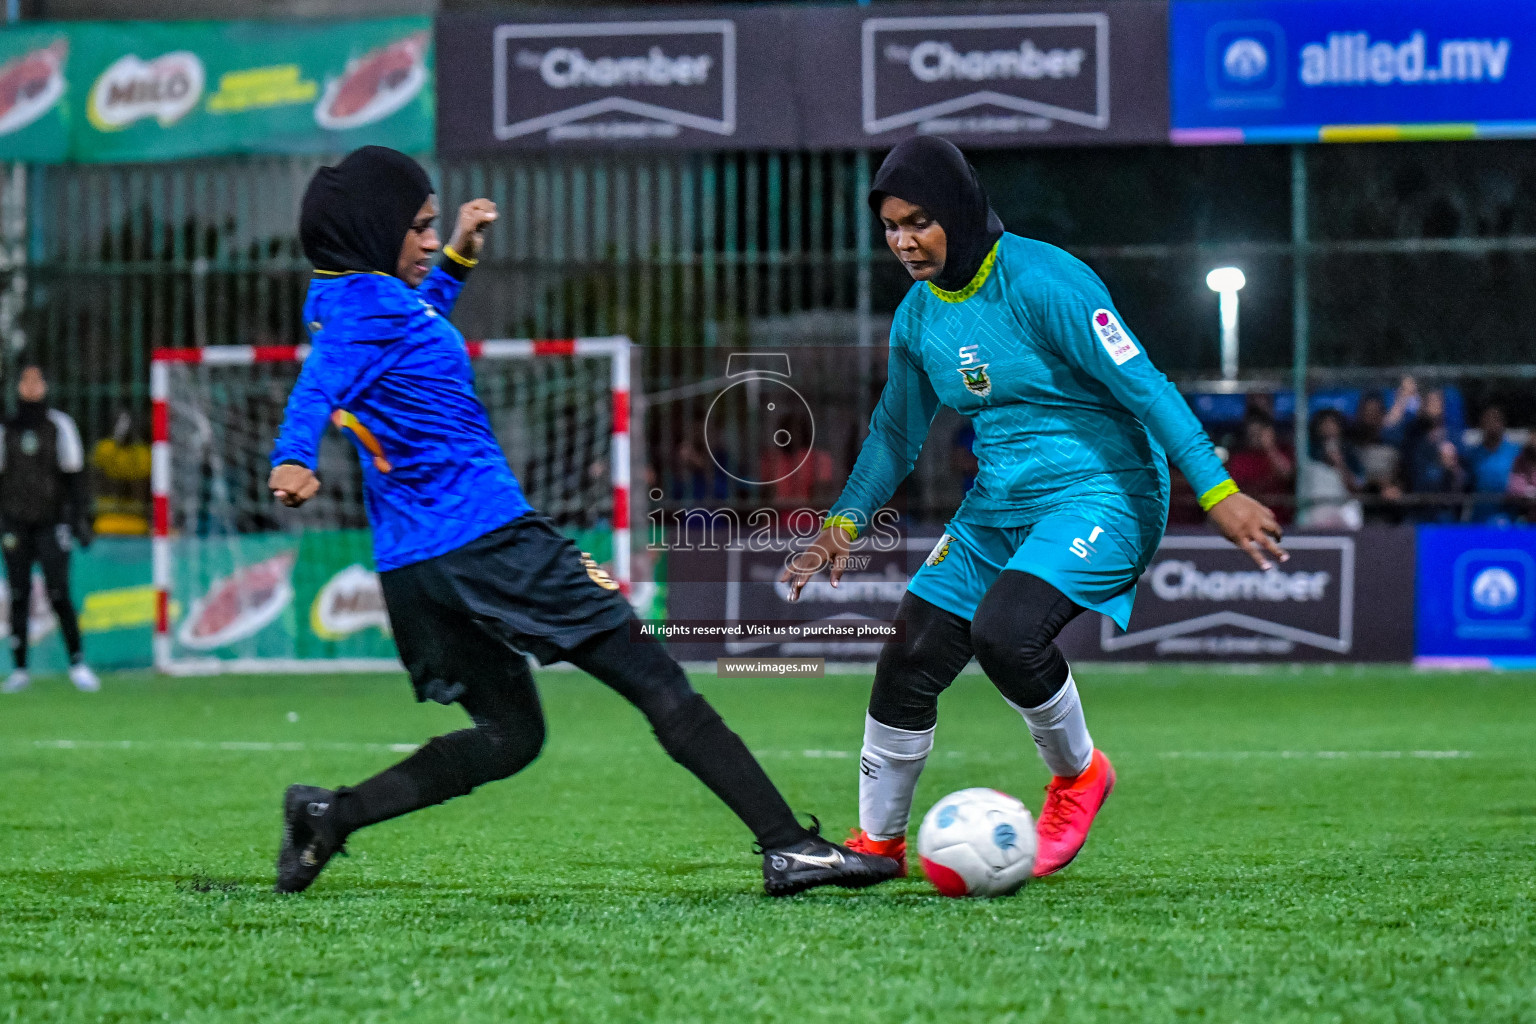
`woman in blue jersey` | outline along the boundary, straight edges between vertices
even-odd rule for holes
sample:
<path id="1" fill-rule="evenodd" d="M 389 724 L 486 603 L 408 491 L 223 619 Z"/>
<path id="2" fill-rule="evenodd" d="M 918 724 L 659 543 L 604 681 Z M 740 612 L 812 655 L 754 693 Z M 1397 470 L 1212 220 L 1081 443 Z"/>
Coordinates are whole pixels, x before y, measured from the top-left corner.
<path id="1" fill-rule="evenodd" d="M 423 169 L 403 153 L 368 146 L 316 174 L 304 196 L 299 230 L 306 255 L 316 267 L 303 312 L 313 345 L 289 401 L 268 484 L 282 504 L 298 507 L 317 493 L 316 457 L 322 433 L 330 422 L 348 431 L 359 451 L 376 561 L 394 636 L 418 700 L 459 703 L 473 726 L 432 740 L 404 761 L 352 787 L 290 786 L 286 793 L 276 889 L 302 892 L 356 829 L 458 796 L 523 769 L 539 754 L 545 733 L 539 697 L 525 657 L 570 662 L 616 690 L 646 716 L 664 750 L 698 777 L 750 827 L 763 849 L 764 885 L 771 895 L 785 895 L 820 885 L 865 886 L 896 874 L 889 860 L 846 850 L 801 827 L 761 767 L 656 641 L 632 635 L 633 614 L 614 581 L 527 503 L 477 399 L 465 339 L 448 319 L 497 211 L 483 198 L 463 205 L 447 247 L 436 236 L 437 199 Z"/>
<path id="2" fill-rule="evenodd" d="M 1006 233 L 960 150 L 938 138 L 918 137 L 896 147 L 881 166 L 869 197 L 890 247 L 916 282 L 898 309 L 891 330 L 888 380 L 847 486 L 813 545 L 783 574 L 795 597 L 814 572 L 829 566 L 834 586 L 852 542 L 911 470 L 936 411 L 944 404 L 972 419 L 978 477 L 901 602 L 904 639 L 886 644 L 880 656 L 866 721 L 860 776 L 860 820 L 850 848 L 891 857 L 905 870 L 905 836 L 914 789 L 933 740 L 939 695 L 974 656 L 1008 702 L 1021 713 L 1052 776 L 1038 824 L 1037 877 L 1061 869 L 1076 855 L 1115 778 L 1109 759 L 1093 747 L 1071 672 L 1054 641 L 1064 626 L 1085 609 L 1099 611 L 1126 628 L 1137 582 L 1162 538 L 1169 501 L 1168 457 L 1174 460 L 1193 485 L 1214 526 L 1266 568 L 1284 558 L 1277 521 L 1264 506 L 1239 492 L 1191 411 L 1123 324 L 1102 282 L 1088 267 L 1057 247 Z"/>

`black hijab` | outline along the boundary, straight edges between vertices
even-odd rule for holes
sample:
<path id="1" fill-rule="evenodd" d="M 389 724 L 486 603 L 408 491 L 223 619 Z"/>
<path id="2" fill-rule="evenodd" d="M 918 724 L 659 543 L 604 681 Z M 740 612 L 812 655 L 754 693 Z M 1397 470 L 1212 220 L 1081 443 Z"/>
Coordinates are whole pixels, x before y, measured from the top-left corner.
<path id="1" fill-rule="evenodd" d="M 352 152 L 335 167 L 321 167 L 310 180 L 301 205 L 300 238 L 305 256 L 321 271 L 376 271 L 394 275 L 406 233 L 424 202 L 435 191 L 425 170 L 411 157 L 386 147 L 366 146 Z"/>
<path id="2" fill-rule="evenodd" d="M 946 140 L 933 136 L 915 136 L 897 145 L 884 160 L 874 179 L 868 202 L 877 217 L 884 198 L 891 195 L 924 208 L 945 230 L 947 251 L 944 267 L 933 283 L 945 291 L 962 290 L 972 279 L 1005 229 L 991 206 L 975 171 L 958 148 Z"/>

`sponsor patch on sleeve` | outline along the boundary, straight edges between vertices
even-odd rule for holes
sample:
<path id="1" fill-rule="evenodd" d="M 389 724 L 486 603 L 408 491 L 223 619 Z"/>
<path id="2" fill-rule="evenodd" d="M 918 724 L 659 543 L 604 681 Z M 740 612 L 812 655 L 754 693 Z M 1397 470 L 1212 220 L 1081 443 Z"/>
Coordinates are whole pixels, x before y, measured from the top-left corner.
<path id="1" fill-rule="evenodd" d="M 1140 353 L 1139 348 L 1122 326 L 1113 312 L 1100 308 L 1092 315 L 1092 327 L 1110 357 L 1117 366 L 1122 365 Z"/>

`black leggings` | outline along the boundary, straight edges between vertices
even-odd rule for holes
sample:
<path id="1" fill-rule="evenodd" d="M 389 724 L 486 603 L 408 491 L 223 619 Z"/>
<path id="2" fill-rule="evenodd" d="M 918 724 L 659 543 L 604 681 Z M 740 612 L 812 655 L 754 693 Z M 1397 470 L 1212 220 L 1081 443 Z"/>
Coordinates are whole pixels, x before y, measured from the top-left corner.
<path id="1" fill-rule="evenodd" d="M 1062 629 L 1083 610 L 1048 582 L 1027 573 L 1006 569 L 988 590 L 971 622 L 909 592 L 902 600 L 896 617 L 905 623 L 904 639 L 885 644 L 879 657 L 869 707 L 870 716 L 886 726 L 913 731 L 932 729 L 937 722 L 937 700 L 974 656 L 1003 696 L 1022 709 L 1045 705 L 1063 686 L 1069 673 L 1066 662 L 1054 642 Z"/>
<path id="2" fill-rule="evenodd" d="M 28 631 L 32 594 L 31 573 L 33 564 L 41 565 L 48 599 L 57 618 L 71 663 L 79 660 L 82 647 L 81 636 L 70 592 L 70 544 L 61 543 L 61 529 L 68 537 L 67 528 L 53 525 L 20 525 L 4 533 L 4 564 L 11 595 L 10 612 L 10 642 L 16 667 L 26 668 L 28 660 Z"/>
<path id="3" fill-rule="evenodd" d="M 746 746 L 690 684 L 680 665 L 654 639 L 630 639 L 628 625 L 593 638 L 569 653 L 569 661 L 608 685 L 644 713 L 661 745 L 672 758 L 695 774 L 745 822 L 765 849 L 789 846 L 807 834 Z M 472 684 L 457 699 L 471 717 L 474 727 L 434 738 L 407 759 L 354 788 L 342 788 L 337 799 L 337 821 L 342 833 L 463 795 L 482 784 L 514 775 L 537 757 L 545 738 L 545 724 L 535 684 L 525 660 L 487 637 L 479 654 L 491 673 Z"/>

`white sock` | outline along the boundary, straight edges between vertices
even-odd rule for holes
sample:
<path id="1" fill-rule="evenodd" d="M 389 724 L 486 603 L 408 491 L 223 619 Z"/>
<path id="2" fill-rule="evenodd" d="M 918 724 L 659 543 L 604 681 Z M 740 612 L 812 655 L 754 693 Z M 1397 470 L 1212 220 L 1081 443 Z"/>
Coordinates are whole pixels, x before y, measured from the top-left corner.
<path id="1" fill-rule="evenodd" d="M 1086 770 L 1090 763 L 1094 747 L 1088 730 L 1075 682 L 1069 670 L 1068 678 L 1059 692 L 1039 707 L 1026 709 L 1008 701 L 1023 717 L 1045 763 L 1055 776 L 1074 777 Z"/>
<path id="2" fill-rule="evenodd" d="M 866 714 L 866 725 L 860 761 L 859 799 L 861 828 L 872 838 L 881 840 L 905 836 L 916 785 L 932 747 L 935 730 L 909 731 L 884 725 Z"/>

